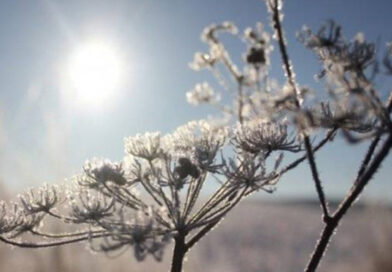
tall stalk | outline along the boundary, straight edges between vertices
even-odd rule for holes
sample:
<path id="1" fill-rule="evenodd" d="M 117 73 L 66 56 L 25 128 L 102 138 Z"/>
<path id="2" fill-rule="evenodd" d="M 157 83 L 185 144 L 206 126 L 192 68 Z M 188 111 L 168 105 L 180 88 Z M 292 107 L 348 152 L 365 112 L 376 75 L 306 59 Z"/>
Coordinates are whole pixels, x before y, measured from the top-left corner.
<path id="1" fill-rule="evenodd" d="M 174 247 L 172 260 L 171 267 L 171 272 L 181 272 L 182 270 L 183 261 L 187 250 L 187 248 L 185 244 L 185 236 L 186 235 L 180 234 L 175 238 L 175 245 Z"/>

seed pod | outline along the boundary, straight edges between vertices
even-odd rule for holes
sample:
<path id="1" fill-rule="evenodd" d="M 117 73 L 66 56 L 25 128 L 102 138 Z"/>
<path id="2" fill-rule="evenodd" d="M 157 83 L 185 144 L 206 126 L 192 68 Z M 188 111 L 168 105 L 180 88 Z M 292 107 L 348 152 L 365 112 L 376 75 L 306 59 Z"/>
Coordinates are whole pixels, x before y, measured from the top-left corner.
<path id="1" fill-rule="evenodd" d="M 190 167 L 191 172 L 190 170 L 189 175 L 196 179 L 197 178 L 200 176 L 200 172 L 198 168 L 193 164 L 191 168 Z"/>
<path id="2" fill-rule="evenodd" d="M 189 176 L 194 177 L 192 178 L 197 178 L 200 176 L 200 172 L 196 165 L 193 164 L 190 160 L 190 159 L 184 157 L 180 157 L 178 161 L 179 164 L 180 165 L 175 168 L 174 172 L 178 177 L 180 179 L 184 179 Z"/>
<path id="3" fill-rule="evenodd" d="M 185 179 L 188 175 L 187 169 L 182 166 L 177 166 L 176 168 L 175 166 L 174 172 L 175 178 L 180 179 Z"/>
<path id="4" fill-rule="evenodd" d="M 191 160 L 185 157 L 181 157 L 180 159 L 179 157 L 178 163 L 182 166 L 186 167 L 190 167 L 192 166 L 192 162 L 190 161 Z"/>
<path id="5" fill-rule="evenodd" d="M 117 184 L 118 185 L 125 185 L 127 181 L 126 178 L 125 178 L 121 175 L 113 175 L 112 179 L 110 180 L 113 182 Z"/>
<path id="6" fill-rule="evenodd" d="M 263 64 L 266 62 L 265 53 L 263 48 L 258 48 L 252 47 L 248 53 L 246 57 L 247 62 L 254 65 L 258 65 Z"/>

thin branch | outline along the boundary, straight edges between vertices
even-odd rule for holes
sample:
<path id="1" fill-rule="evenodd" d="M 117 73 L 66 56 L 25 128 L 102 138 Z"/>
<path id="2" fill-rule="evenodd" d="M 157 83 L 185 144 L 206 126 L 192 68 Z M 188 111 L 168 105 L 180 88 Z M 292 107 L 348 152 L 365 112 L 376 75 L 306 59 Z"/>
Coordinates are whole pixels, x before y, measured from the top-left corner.
<path id="1" fill-rule="evenodd" d="M 380 150 L 373 159 L 367 170 L 359 179 L 356 183 L 357 185 L 353 188 L 348 196 L 344 199 L 336 212 L 335 211 L 334 217 L 339 218 L 339 219 L 345 214 L 348 209 L 356 199 L 381 165 L 383 161 L 387 156 L 392 146 L 392 132 L 385 141 L 383 145 Z"/>
<path id="2" fill-rule="evenodd" d="M 381 136 L 378 136 L 374 138 L 374 139 L 371 143 L 368 149 L 364 159 L 358 171 L 356 180 L 360 180 L 359 179 L 363 174 L 368 166 L 369 162 L 370 162 L 373 155 L 379 142 L 381 138 Z"/>
<path id="3" fill-rule="evenodd" d="M 149 188 L 149 183 L 144 181 L 145 180 L 141 180 L 141 182 L 139 183 L 141 183 L 143 187 L 146 191 L 153 199 L 159 206 L 163 206 L 162 202 L 157 198 L 153 192 L 154 191 Z"/>
<path id="4" fill-rule="evenodd" d="M 202 206 L 197 213 L 192 216 L 188 223 L 191 224 L 198 221 L 200 219 L 208 212 L 215 207 L 220 201 L 226 197 L 227 197 L 227 190 L 230 189 L 230 184 L 232 181 L 234 174 L 233 176 L 227 179 L 221 186 Z M 236 171 L 237 174 L 243 166 L 243 162 L 241 162 Z M 230 192 L 232 191 L 231 189 Z"/>
<path id="5" fill-rule="evenodd" d="M 191 248 L 203 237 L 211 230 L 217 225 L 220 220 L 218 220 L 206 226 L 194 236 L 191 239 L 187 244 L 186 242 L 186 249 L 187 251 Z"/>
<path id="6" fill-rule="evenodd" d="M 272 16 L 273 26 L 275 29 L 279 46 L 280 52 L 282 59 L 284 69 L 289 83 L 292 89 L 294 94 L 295 100 L 294 100 L 296 108 L 299 110 L 301 109 L 301 105 L 299 101 L 297 87 L 295 82 L 295 78 L 290 61 L 285 42 L 282 25 L 280 19 L 281 15 L 279 9 L 279 0 L 274 0 L 273 5 L 270 1 L 270 7 L 272 11 Z M 323 212 L 324 216 L 324 221 L 329 220 L 329 215 L 326 198 L 318 172 L 312 149 L 310 142 L 309 136 L 303 131 L 303 135 L 307 156 L 311 170 L 316 189 Z"/>
<path id="7" fill-rule="evenodd" d="M 342 201 L 337 210 L 326 224 L 322 232 L 321 238 L 318 242 L 305 271 L 308 272 L 312 272 L 316 270 L 319 264 L 333 234 L 341 219 L 362 192 L 365 187 L 378 169 L 383 161 L 387 156 L 392 145 L 392 134 L 389 134 L 389 136 L 380 149 L 380 150 L 372 160 L 373 155 L 380 140 L 381 140 L 381 136 L 379 135 L 374 138 L 370 145 L 358 172 L 355 182 L 344 200 Z M 392 110 L 392 94 L 391 92 L 386 104 L 386 110 L 389 114 Z"/>
<path id="8" fill-rule="evenodd" d="M 298 94 L 297 87 L 295 83 L 294 73 L 292 70 L 292 68 L 286 46 L 280 17 L 279 4 L 279 0 L 273 0 L 274 4 L 273 5 L 270 1 L 270 7 L 272 11 L 272 16 L 273 26 L 276 30 L 277 38 L 278 43 L 281 57 L 282 57 L 283 67 L 285 71 L 288 81 L 294 92 L 295 98 L 295 103 L 297 108 L 300 108 L 300 104 L 297 95 Z"/>
<path id="9" fill-rule="evenodd" d="M 357 174 L 357 180 L 361 177 L 368 166 L 369 163 L 375 151 L 378 144 L 381 139 L 381 135 L 379 133 L 374 139 L 368 149 L 364 159 Z M 391 92 L 387 100 L 386 104 L 386 108 L 385 108 L 387 116 L 391 111 L 392 109 L 392 92 Z"/>
<path id="10" fill-rule="evenodd" d="M 35 235 L 47 238 L 53 238 L 57 239 L 68 238 L 72 237 L 83 236 L 91 234 L 96 234 L 100 233 L 101 234 L 107 231 L 103 230 L 93 231 L 85 231 L 70 233 L 57 234 L 51 233 L 44 233 L 34 230 L 30 230 L 28 231 L 34 235 Z"/>
<path id="11" fill-rule="evenodd" d="M 46 213 L 55 218 L 63 221 L 63 222 L 72 224 L 76 219 L 77 218 L 67 217 L 65 216 L 59 215 L 50 210 L 49 210 L 47 211 L 46 212 Z"/>
<path id="12" fill-rule="evenodd" d="M 330 240 L 334 232 L 340 221 L 361 193 L 370 180 L 379 168 L 384 160 L 387 156 L 392 146 L 392 134 L 390 134 L 379 151 L 373 159 L 371 163 L 367 169 L 359 179 L 355 181 L 355 186 L 351 190 L 346 197 L 339 206 L 337 210 L 326 224 L 323 230 L 321 238 L 320 238 L 305 270 L 305 272 L 315 272 L 320 262 Z"/>
<path id="13" fill-rule="evenodd" d="M 337 225 L 334 224 L 337 224 L 335 220 L 331 220 L 330 223 L 326 224 L 322 232 L 321 237 L 318 241 L 315 249 L 305 270 L 305 272 L 315 272 L 318 266 L 318 265 L 322 258 L 331 238 Z"/>
<path id="14" fill-rule="evenodd" d="M 330 218 L 327 203 L 322 185 L 318 172 L 312 148 L 308 137 L 307 136 L 304 140 L 305 147 L 308 159 L 312 174 L 313 178 L 315 182 L 316 189 L 319 199 L 323 212 L 323 218 L 324 222 L 327 222 Z"/>
<path id="15" fill-rule="evenodd" d="M 93 235 L 66 240 L 53 242 L 45 243 L 37 243 L 23 242 L 19 242 L 13 241 L 3 237 L 4 236 L 0 236 L 0 241 L 2 241 L 8 244 L 19 247 L 24 248 L 31 248 L 35 249 L 40 248 L 45 248 L 58 246 L 85 241 L 91 239 L 100 238 L 110 236 L 110 234 L 95 234 L 97 235 Z"/>
<path id="16" fill-rule="evenodd" d="M 243 84 L 241 79 L 239 79 L 238 82 L 238 119 L 241 125 L 242 124 L 243 124 L 244 119 L 243 114 L 244 101 L 243 88 Z"/>
<path id="17" fill-rule="evenodd" d="M 206 226 L 196 234 L 192 237 L 190 241 L 186 243 L 186 250 L 188 250 L 194 246 L 197 242 L 211 230 L 223 219 L 224 215 L 237 205 L 241 199 L 242 199 L 245 194 L 248 187 L 245 187 L 242 191 L 241 193 L 227 210 L 218 217 L 217 217 L 216 221 L 215 221 L 211 223 Z"/>
<path id="18" fill-rule="evenodd" d="M 327 134 L 324 139 L 323 139 L 312 149 L 313 151 L 313 153 L 317 151 L 324 146 L 327 142 L 331 140 L 336 132 L 337 130 L 337 128 L 332 128 L 334 129 L 329 130 Z M 281 170 L 279 174 L 281 175 L 295 168 L 296 167 L 305 160 L 307 159 L 307 154 L 305 154 L 305 155 L 294 161 L 286 166 Z"/>
<path id="19" fill-rule="evenodd" d="M 196 188 L 192 188 L 192 191 L 189 191 L 189 201 L 184 204 L 184 211 L 183 215 L 184 217 L 184 221 L 186 221 L 194 206 L 202 188 L 204 183 L 206 179 L 206 174 L 202 175 L 202 176 L 195 180 L 196 185 L 193 186 Z M 187 197 L 188 199 L 188 194 Z"/>

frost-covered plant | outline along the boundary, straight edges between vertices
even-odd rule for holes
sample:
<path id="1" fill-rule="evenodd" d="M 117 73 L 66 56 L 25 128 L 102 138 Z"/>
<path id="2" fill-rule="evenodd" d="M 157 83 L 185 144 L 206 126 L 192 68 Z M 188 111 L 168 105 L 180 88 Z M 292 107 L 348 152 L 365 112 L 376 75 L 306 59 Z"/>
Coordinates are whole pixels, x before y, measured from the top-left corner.
<path id="1" fill-rule="evenodd" d="M 291 151 L 296 146 L 283 127 L 273 128 L 271 124 L 263 124 L 231 130 L 227 127 L 215 126 L 205 121 L 193 121 L 175 130 L 172 134 L 147 133 L 125 138 L 125 157 L 122 162 L 114 163 L 107 160 L 96 159 L 86 162 L 83 173 L 73 178 L 72 184 L 62 188 L 46 186 L 21 195 L 19 204 L 14 204 L 14 209 L 7 209 L 5 203 L 1 203 L 0 240 L 21 247 L 47 247 L 82 241 L 89 241 L 91 250 L 109 253 L 132 247 L 137 260 L 142 260 L 149 254 L 159 261 L 162 257 L 164 248 L 172 238 L 175 242 L 172 271 L 181 271 L 182 263 L 185 253 L 206 234 L 245 196 L 257 190 L 271 191 L 281 175 L 280 163 L 283 156 L 279 155 L 274 167 L 270 169 L 266 166 L 267 157 L 274 151 Z M 47 232 L 41 223 L 52 218 L 71 226 L 79 226 L 80 230 L 68 233 L 56 234 Z M 218 189 L 204 203 L 199 201 L 199 197 L 205 184 L 217 181 Z M 33 243 L 23 242 L 18 239 L 23 233 L 27 233 L 53 240 L 42 243 Z M 258 135 L 264 131 L 270 133 L 257 141 L 252 135 Z M 241 147 L 257 145 L 257 151 Z"/>
<path id="2" fill-rule="evenodd" d="M 224 96 L 234 97 L 231 105 L 211 104 L 222 110 L 225 114 L 238 119 L 239 125 L 235 129 L 236 135 L 231 141 L 237 148 L 248 153 L 266 152 L 266 158 L 276 146 L 281 150 L 295 152 L 300 156 L 304 153 L 309 165 L 323 212 L 324 229 L 305 271 L 315 271 L 326 250 L 328 244 L 340 221 L 361 193 L 366 185 L 380 167 L 387 156 L 392 145 L 392 125 L 391 120 L 392 94 L 376 90 L 375 84 L 376 76 L 392 75 L 392 46 L 389 42 L 383 61 L 384 70 L 380 70 L 375 44 L 365 40 L 364 34 L 359 33 L 351 40 L 346 40 L 340 26 L 333 21 L 329 21 L 316 32 L 305 26 L 298 36 L 299 41 L 315 53 L 322 65 L 322 71 L 316 76 L 320 80 L 325 79 L 327 94 L 312 99 L 308 94 L 312 92 L 307 88 L 299 86 L 296 80 L 294 70 L 289 57 L 282 25 L 283 14 L 282 10 L 283 2 L 279 0 L 266 0 L 267 7 L 271 15 L 271 25 L 274 32 L 272 36 L 275 40 L 282 60 L 283 68 L 287 80 L 281 87 L 268 77 L 268 69 L 272 48 L 270 36 L 260 23 L 253 29 L 249 28 L 244 31 L 243 38 L 248 47 L 244 55 L 244 67 L 241 72 L 237 67 L 217 35 L 226 27 L 212 25 L 203 33 L 212 33 L 204 39 L 210 48 L 208 53 L 196 53 L 190 67 L 196 70 L 209 69 L 216 78 L 222 91 L 220 96 L 222 101 L 231 101 Z M 364 157 L 352 186 L 336 210 L 331 213 L 320 179 L 314 153 L 321 147 L 332 141 L 337 132 L 341 133 L 350 144 L 368 140 L 370 144 Z M 315 146 L 309 137 L 318 136 L 326 129 L 326 137 Z M 299 160 L 281 169 L 281 173 L 296 167 L 303 160 Z M 247 167 L 248 176 L 258 176 L 254 167 Z M 253 180 L 242 176 L 234 176 L 238 180 Z M 215 54 L 216 47 L 223 53 Z M 250 126 L 259 129 L 249 131 Z M 209 101 L 199 100 L 199 104 Z M 246 156 L 243 161 L 250 160 Z M 277 165 L 282 160 L 278 158 Z M 227 26 L 232 23 L 223 23 Z M 229 29 L 237 29 L 233 26 Z"/>
<path id="3" fill-rule="evenodd" d="M 286 82 L 281 86 L 269 77 L 270 54 L 273 48 L 271 36 L 260 23 L 245 30 L 242 39 L 246 45 L 246 51 L 243 55 L 244 67 L 239 69 L 220 38 L 223 33 L 238 35 L 238 28 L 231 22 L 208 26 L 202 33 L 202 39 L 208 46 L 208 53 L 197 52 L 190 67 L 196 70 L 207 69 L 212 72 L 223 91 L 214 91 L 208 82 L 200 83 L 186 95 L 188 102 L 194 105 L 208 103 L 223 111 L 227 118 L 223 125 L 205 121 L 193 121 L 180 127 L 171 134 L 162 135 L 158 132 L 140 134 L 125 139 L 125 158 L 120 162 L 97 159 L 86 163 L 81 174 L 73 178 L 73 182 L 60 188 L 47 186 L 21 195 L 18 203 L 0 203 L 0 240 L 14 246 L 34 248 L 57 246 L 86 240 L 92 250 L 110 254 L 132 248 L 136 259 L 141 261 L 149 254 L 159 261 L 168 242 L 174 241 L 171 272 L 181 272 L 185 254 L 208 233 L 244 198 L 257 191 L 273 192 L 282 176 L 303 162 L 308 161 L 323 213 L 324 229 L 305 271 L 315 271 L 338 224 L 386 158 L 392 145 L 391 118 L 392 96 L 385 100 L 375 88 L 374 79 L 380 69 L 371 69 L 377 66 L 375 47 L 360 34 L 351 41 L 347 41 L 336 23 L 330 22 L 315 33 L 306 27 L 298 36 L 300 41 L 315 53 L 322 63 L 322 70 L 318 77 L 326 80 L 328 96 L 322 96 L 326 101 L 310 100 L 308 89 L 297 84 L 286 46 L 282 24 L 282 0 L 267 0 L 276 47 L 281 55 Z M 333 140 L 338 131 L 351 143 L 369 141 L 370 145 L 351 187 L 337 209 L 331 213 L 321 182 L 314 153 Z M 58 220 L 76 230 L 65 233 L 50 233 L 43 223 L 47 220 Z M 387 76 L 392 74 L 392 47 L 390 43 L 383 62 Z M 29 235 L 45 238 L 45 242 L 25 242 L 20 239 Z M 206 184 L 215 184 L 216 190 L 211 194 L 201 197 Z M 289 152 L 294 160 L 284 165 L 284 156 Z M 323 137 L 318 142 L 310 137 Z"/>

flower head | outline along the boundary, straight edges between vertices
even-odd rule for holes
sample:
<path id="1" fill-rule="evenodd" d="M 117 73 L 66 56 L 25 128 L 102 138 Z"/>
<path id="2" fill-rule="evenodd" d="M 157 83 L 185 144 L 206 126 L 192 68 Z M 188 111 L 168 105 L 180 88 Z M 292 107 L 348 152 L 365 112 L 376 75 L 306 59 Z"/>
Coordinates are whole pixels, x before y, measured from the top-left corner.
<path id="1" fill-rule="evenodd" d="M 125 141 L 125 149 L 127 153 L 137 157 L 143 158 L 147 160 L 151 161 L 163 155 L 163 150 L 161 147 L 161 136 L 159 132 L 150 133 L 138 134 L 136 136 L 132 137 L 125 138 L 124 143 Z"/>
<path id="2" fill-rule="evenodd" d="M 23 194 L 19 198 L 21 203 L 24 208 L 24 212 L 27 214 L 33 214 L 41 212 L 46 212 L 53 208 L 58 201 L 58 194 L 56 188 L 52 186 L 45 185 L 44 187 L 40 188 L 36 191 L 32 190 L 28 193 Z"/>
<path id="3" fill-rule="evenodd" d="M 268 152 L 276 150 L 283 150 L 290 151 L 294 152 L 299 151 L 299 146 L 295 143 L 295 139 L 289 138 L 287 129 L 287 125 L 283 124 L 269 122 L 259 121 L 254 121 L 243 124 L 238 124 L 235 130 L 232 140 L 233 143 L 239 151 L 242 151 L 254 154 L 257 154 L 261 152 Z"/>
<path id="4" fill-rule="evenodd" d="M 213 104 L 217 103 L 220 99 L 220 95 L 215 93 L 211 86 L 206 82 L 202 82 L 204 83 L 195 84 L 197 85 L 190 91 L 186 93 L 186 97 L 188 102 L 192 105 L 198 105 L 202 103 L 209 103 Z"/>
<path id="5" fill-rule="evenodd" d="M 84 185 L 104 184 L 107 182 L 112 182 L 118 185 L 125 185 L 127 182 L 122 164 L 115 163 L 105 160 L 100 160 L 96 159 L 91 162 L 87 161 L 84 166 L 85 178 L 80 179 L 79 183 L 81 183 Z"/>
<path id="6" fill-rule="evenodd" d="M 187 124 L 178 128 L 173 134 L 167 136 L 167 141 L 171 143 L 171 148 L 173 155 L 179 158 L 184 157 L 188 158 L 192 161 L 199 167 L 203 169 L 208 169 L 213 163 L 218 151 L 222 148 L 225 143 L 228 133 L 227 129 L 223 127 L 215 127 L 203 120 L 196 122 L 190 122 Z"/>

